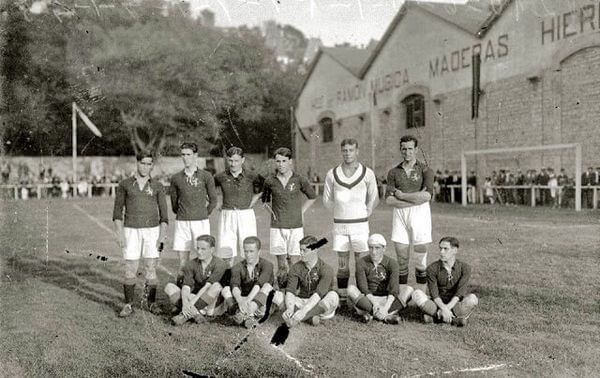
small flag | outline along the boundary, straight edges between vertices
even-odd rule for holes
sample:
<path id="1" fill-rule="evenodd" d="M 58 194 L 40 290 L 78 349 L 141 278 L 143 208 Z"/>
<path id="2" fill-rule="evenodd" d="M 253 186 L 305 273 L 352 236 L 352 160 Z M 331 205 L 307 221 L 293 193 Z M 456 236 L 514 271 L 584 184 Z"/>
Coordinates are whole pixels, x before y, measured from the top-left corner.
<path id="1" fill-rule="evenodd" d="M 102 137 L 102 133 L 100 131 L 87 116 L 74 102 L 73 106 L 79 116 L 90 130 L 98 137 Z"/>

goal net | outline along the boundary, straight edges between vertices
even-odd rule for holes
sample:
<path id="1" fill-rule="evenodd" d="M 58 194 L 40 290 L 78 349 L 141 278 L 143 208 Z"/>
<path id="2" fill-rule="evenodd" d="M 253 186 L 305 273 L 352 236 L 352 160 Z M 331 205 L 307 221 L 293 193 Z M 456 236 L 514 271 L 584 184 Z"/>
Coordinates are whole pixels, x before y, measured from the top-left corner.
<path id="1" fill-rule="evenodd" d="M 462 202 L 463 207 L 467 205 L 467 174 L 468 170 L 467 163 L 467 158 L 482 155 L 499 155 L 504 154 L 527 153 L 563 150 L 574 152 L 575 156 L 575 165 L 574 169 L 575 175 L 575 211 L 581 211 L 581 188 L 582 160 L 581 145 L 577 143 L 571 144 L 562 144 L 518 147 L 500 148 L 465 151 L 461 152 L 461 180 Z"/>

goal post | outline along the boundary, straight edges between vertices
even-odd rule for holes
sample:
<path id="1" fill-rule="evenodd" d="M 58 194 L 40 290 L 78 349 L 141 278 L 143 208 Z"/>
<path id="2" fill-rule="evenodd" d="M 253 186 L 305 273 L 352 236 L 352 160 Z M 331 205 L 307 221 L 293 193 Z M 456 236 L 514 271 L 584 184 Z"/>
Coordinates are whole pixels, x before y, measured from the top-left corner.
<path id="1" fill-rule="evenodd" d="M 492 149 L 464 151 L 461 154 L 461 180 L 462 202 L 463 207 L 467 205 L 467 156 L 510 153 L 517 152 L 529 152 L 554 150 L 571 149 L 575 150 L 575 211 L 581 211 L 581 185 L 582 163 L 582 158 L 581 145 L 578 143 L 572 143 L 568 144 L 560 144 L 533 146 L 521 147 L 496 148 Z"/>

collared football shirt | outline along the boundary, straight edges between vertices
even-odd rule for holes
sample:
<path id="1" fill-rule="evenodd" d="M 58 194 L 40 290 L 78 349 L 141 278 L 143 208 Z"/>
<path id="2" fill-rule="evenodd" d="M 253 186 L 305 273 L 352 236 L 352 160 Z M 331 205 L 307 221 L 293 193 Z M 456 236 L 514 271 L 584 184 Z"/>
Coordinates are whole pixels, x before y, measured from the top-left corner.
<path id="1" fill-rule="evenodd" d="M 309 270 L 305 263 L 301 261 L 296 263 L 292 266 L 288 275 L 288 284 L 286 290 L 301 298 L 310 298 L 315 292 L 322 298 L 330 291 L 335 289 L 334 273 L 332 268 L 319 258 L 317 262 L 313 268 Z"/>
<path id="2" fill-rule="evenodd" d="M 303 226 L 302 217 L 302 207 L 305 195 L 309 199 L 314 199 L 317 197 L 314 190 L 306 178 L 294 173 L 293 173 L 284 187 L 280 180 L 274 174 L 267 177 L 264 182 L 263 201 L 267 202 L 271 200 L 272 211 L 271 218 L 271 228 L 283 228 L 287 229 L 300 228 Z"/>
<path id="3" fill-rule="evenodd" d="M 215 185 L 221 187 L 223 195 L 223 209 L 249 209 L 253 195 L 262 192 L 262 181 L 259 175 L 251 172 L 247 172 L 244 168 L 237 177 L 234 177 L 229 170 L 219 173 L 214 177 Z"/>
<path id="4" fill-rule="evenodd" d="M 159 226 L 160 223 L 168 223 L 168 214 L 166 198 L 162 184 L 158 181 L 150 178 L 141 190 L 134 175 L 121 181 L 117 187 L 113 211 L 113 220 L 124 220 L 124 226 L 130 228 L 147 228 Z"/>
<path id="5" fill-rule="evenodd" d="M 193 293 L 197 293 L 207 282 L 212 284 L 221 281 L 229 267 L 228 264 L 221 259 L 213 256 L 211 261 L 203 270 L 201 262 L 198 258 L 193 259 L 188 262 L 183 269 L 184 278 L 183 285 L 189 286 L 192 290 Z"/>
<path id="6" fill-rule="evenodd" d="M 231 276 L 231 288 L 238 287 L 241 291 L 243 296 L 248 295 L 254 286 L 257 285 L 261 287 L 266 283 L 273 284 L 274 277 L 273 270 L 273 264 L 269 261 L 260 257 L 259 260 L 255 266 L 251 275 L 249 271 L 246 260 L 240 262 L 233 266 Z"/>
<path id="7" fill-rule="evenodd" d="M 214 180 L 210 173 L 198 168 L 191 176 L 187 176 L 183 170 L 173 175 L 170 181 L 170 196 L 172 208 L 176 215 L 176 220 L 202 220 L 207 219 L 209 215 L 215 207 L 217 203 L 217 197 Z"/>
<path id="8" fill-rule="evenodd" d="M 431 298 L 435 299 L 439 297 L 446 303 L 455 296 L 462 300 L 463 297 L 468 294 L 468 287 L 471 271 L 470 265 L 459 260 L 456 260 L 450 272 L 445 269 L 441 260 L 438 260 L 431 264 L 427 268 L 427 282 Z"/>
<path id="9" fill-rule="evenodd" d="M 365 256 L 356 267 L 356 279 L 359 290 L 365 295 L 370 294 L 377 296 L 383 296 L 392 295 L 397 296 L 399 293 L 399 267 L 397 262 L 393 259 L 384 255 L 382 260 L 379 264 L 375 265 L 370 256 Z"/>
<path id="10" fill-rule="evenodd" d="M 433 195 L 433 188 L 434 172 L 424 163 L 418 160 L 417 160 L 412 169 L 408 173 L 403 169 L 401 164 L 393 168 L 388 172 L 387 183 L 386 197 L 393 195 L 395 190 L 398 189 L 406 193 L 411 193 L 418 192 L 425 188 L 429 193 Z"/>

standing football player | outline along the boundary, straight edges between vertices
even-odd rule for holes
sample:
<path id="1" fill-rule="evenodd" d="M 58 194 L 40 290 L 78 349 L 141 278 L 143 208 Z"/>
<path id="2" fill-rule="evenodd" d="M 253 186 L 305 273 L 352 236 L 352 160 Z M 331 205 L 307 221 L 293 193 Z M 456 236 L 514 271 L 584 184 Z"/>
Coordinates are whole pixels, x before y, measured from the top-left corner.
<path id="1" fill-rule="evenodd" d="M 249 236 L 256 236 L 257 232 L 255 214 L 253 208 L 262 195 L 262 184 L 259 176 L 242 168 L 245 161 L 243 150 L 237 147 L 231 147 L 226 151 L 228 167 L 224 172 L 215 175 L 215 185 L 220 187 L 223 195 L 222 204 L 217 206 L 221 211 L 219 222 L 219 235 L 217 255 L 227 261 L 232 267 L 236 256 L 243 250 L 243 240 Z"/>
<path id="2" fill-rule="evenodd" d="M 288 327 L 292 327 L 303 321 L 308 322 L 313 325 L 318 325 L 320 321 L 333 318 L 336 310 L 339 305 L 339 297 L 336 291 L 332 268 L 319 258 L 319 243 L 316 237 L 308 235 L 300 241 L 300 249 L 301 261 L 291 267 L 288 278 L 288 284 L 285 295 L 285 310 L 282 316 Z"/>
<path id="3" fill-rule="evenodd" d="M 414 301 L 423 312 L 425 323 L 449 323 L 461 327 L 467 325 L 467 320 L 478 304 L 478 299 L 476 295 L 468 292 L 468 287 L 471 271 L 470 266 L 466 263 L 456 259 L 460 241 L 453 237 L 444 237 L 439 241 L 440 259 L 427 267 L 427 284 L 431 298 L 422 291 L 417 289 L 413 293 L 412 297 Z"/>
<path id="4" fill-rule="evenodd" d="M 183 268 L 189 260 L 193 242 L 200 235 L 210 234 L 210 225 L 208 217 L 217 204 L 217 198 L 214 181 L 211 174 L 198 168 L 197 164 L 198 156 L 196 143 L 185 142 L 179 147 L 184 166 L 183 170 L 173 175 L 170 180 L 170 197 L 173 211 L 176 215 L 173 243 L 173 250 L 179 254 L 179 270 L 176 284 L 181 287 L 183 280 Z"/>
<path id="5" fill-rule="evenodd" d="M 275 151 L 274 156 L 276 167 L 276 174 L 269 175 L 264 182 L 262 200 L 266 203 L 270 201 L 271 205 L 270 254 L 277 256 L 278 280 L 280 288 L 285 288 L 289 266 L 293 265 L 300 260 L 299 241 L 304 237 L 303 226 L 303 216 L 305 212 L 314 202 L 316 198 L 316 194 L 307 178 L 299 175 L 292 170 L 293 164 L 291 152 L 289 148 L 280 148 Z M 303 201 L 305 195 L 307 200 Z"/>
<path id="6" fill-rule="evenodd" d="M 431 222 L 431 214 L 429 202 L 432 198 L 434 173 L 426 164 L 416 159 L 418 142 L 415 137 L 407 135 L 400 138 L 400 150 L 403 161 L 397 166 L 391 169 L 388 174 L 387 183 L 386 203 L 394 207 L 393 213 L 392 240 L 394 242 L 399 266 L 399 276 L 401 288 L 406 287 L 408 280 L 410 247 L 413 246 L 416 258 L 415 275 L 417 284 L 425 285 L 426 281 L 427 247 L 431 242 L 432 227 Z"/>
<path id="7" fill-rule="evenodd" d="M 196 238 L 195 246 L 197 257 L 189 261 L 184 268 L 184 281 L 181 289 L 172 283 L 168 283 L 164 290 L 172 304 L 181 309 L 181 313 L 172 318 L 173 325 L 182 325 L 192 319 L 197 323 L 202 323 L 206 321 L 205 315 L 217 315 L 217 301 L 223 288 L 225 274 L 229 267 L 225 261 L 213 255 L 215 251 L 215 238 L 210 235 L 202 235 Z M 219 306 L 223 311 L 225 306 Z"/>
<path id="8" fill-rule="evenodd" d="M 354 139 L 344 139 L 341 143 L 342 164 L 328 171 L 324 184 L 323 201 L 326 208 L 333 208 L 333 250 L 337 252 L 338 260 L 337 285 L 340 292 L 344 297 L 350 276 L 350 251 L 361 254 L 368 251 L 367 241 L 369 236 L 369 227 L 368 218 L 378 203 L 379 199 L 376 178 L 372 170 L 358 161 L 359 149 L 358 142 Z"/>
<path id="9" fill-rule="evenodd" d="M 140 260 L 143 257 L 145 276 L 144 302 L 152 313 L 159 313 L 158 308 L 155 304 L 157 282 L 156 267 L 167 235 L 168 211 L 165 192 L 161 183 L 150 176 L 154 162 L 154 156 L 149 153 L 141 153 L 136 156 L 137 164 L 136 174 L 121 181 L 117 187 L 113 213 L 113 221 L 118 244 L 122 251 L 125 262 L 125 274 L 124 289 L 125 303 L 119 315 L 121 317 L 129 317 L 133 311 L 132 305 L 134 297 L 136 278 Z"/>
<path id="10" fill-rule="evenodd" d="M 272 285 L 274 280 L 273 265 L 270 261 L 260 257 L 261 243 L 260 239 L 254 236 L 246 238 L 243 243 L 244 253 L 245 259 L 234 265 L 231 272 L 231 281 L 230 286 L 224 287 L 221 293 L 224 298 L 226 303 L 230 310 L 235 310 L 234 321 L 239 325 L 243 324 L 246 328 L 250 328 L 257 323 L 257 318 L 259 319 L 265 314 L 267 297 L 269 293 L 273 289 Z M 274 303 L 279 306 L 282 303 Z"/>
<path id="11" fill-rule="evenodd" d="M 399 310 L 406 307 L 413 291 L 412 287 L 407 286 L 401 292 L 399 286 L 399 270 L 397 262 L 385 255 L 385 251 L 387 243 L 384 237 L 380 234 L 373 234 L 368 238 L 369 255 L 362 258 L 361 263 L 356 265 L 356 276 L 357 286 L 349 285 L 348 290 L 348 296 L 354 305 L 355 309 L 365 323 L 369 322 L 374 318 L 389 324 L 399 324 L 401 319 L 397 314 Z"/>

